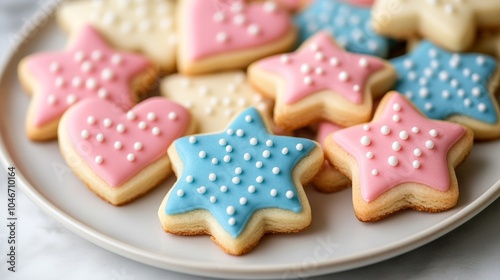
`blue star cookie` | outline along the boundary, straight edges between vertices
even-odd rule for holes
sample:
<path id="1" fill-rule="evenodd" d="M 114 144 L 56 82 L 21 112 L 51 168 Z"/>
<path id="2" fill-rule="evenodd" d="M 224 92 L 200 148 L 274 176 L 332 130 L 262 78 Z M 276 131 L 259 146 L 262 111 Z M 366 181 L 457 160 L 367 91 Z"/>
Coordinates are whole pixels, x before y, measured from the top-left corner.
<path id="1" fill-rule="evenodd" d="M 392 42 L 387 38 L 373 32 L 370 22 L 371 14 L 371 9 L 348 4 L 335 0 L 317 0 L 312 3 L 303 11 L 295 16 L 294 22 L 298 26 L 299 32 L 298 45 L 302 44 L 305 40 L 312 36 L 319 31 L 324 30 L 328 32 L 335 38 L 337 42 L 347 50 L 351 52 L 373 55 L 381 57 L 387 57 L 389 53 L 389 49 Z"/>
<path id="2" fill-rule="evenodd" d="M 306 172 L 308 177 L 313 177 L 323 164 L 323 155 L 318 143 L 306 139 L 273 135 L 269 133 L 258 111 L 252 107 L 242 112 L 229 126 L 224 132 L 215 134 L 205 134 L 181 138 L 175 141 L 169 150 L 178 179 L 165 198 L 159 211 L 159 216 L 165 231 L 180 234 L 191 234 L 210 233 L 218 244 L 229 253 L 237 255 L 245 253 L 254 246 L 265 232 L 280 232 L 279 227 L 284 226 L 286 232 L 298 231 L 308 226 L 310 222 L 310 207 L 302 187 L 303 180 L 312 178 L 302 178 Z M 184 214 L 200 214 L 201 219 L 194 222 L 187 222 L 182 218 Z M 263 210 L 275 211 L 279 210 L 277 216 Z M 307 158 L 308 165 L 305 169 L 302 160 Z M 205 210 L 203 214 L 191 212 L 196 210 Z M 209 224 L 200 230 L 200 223 Z M 298 222 L 294 229 L 293 224 Z M 259 217 L 252 220 L 255 215 Z M 271 224 L 271 228 L 265 228 Z"/>
<path id="3" fill-rule="evenodd" d="M 500 136 L 499 112 L 493 89 L 495 82 L 498 78 L 496 74 L 497 68 L 497 61 L 488 55 L 468 53 L 470 54 L 448 52 L 428 41 L 423 41 L 409 54 L 396 58 L 391 61 L 396 69 L 399 77 L 394 89 L 404 94 L 429 118 L 441 120 L 449 120 L 458 122 L 469 127 L 474 131 L 476 139 L 490 139 Z"/>

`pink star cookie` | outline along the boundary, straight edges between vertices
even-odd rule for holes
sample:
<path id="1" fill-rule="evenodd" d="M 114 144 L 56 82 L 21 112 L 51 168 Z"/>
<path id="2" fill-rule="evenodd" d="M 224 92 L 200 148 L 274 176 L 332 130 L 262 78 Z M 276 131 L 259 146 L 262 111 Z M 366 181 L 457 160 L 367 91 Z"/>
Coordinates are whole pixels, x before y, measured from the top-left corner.
<path id="1" fill-rule="evenodd" d="M 88 98 L 71 107 L 63 116 L 58 131 L 60 149 L 68 164 L 76 175 L 83 180 L 88 188 L 113 205 L 121 205 L 129 202 L 142 195 L 163 181 L 172 172 L 170 160 L 167 154 L 168 147 L 176 139 L 192 131 L 191 118 L 189 112 L 182 106 L 163 97 L 154 97 L 145 100 L 129 110 L 125 111 L 108 101 L 97 98 Z"/>
<path id="2" fill-rule="evenodd" d="M 372 25 L 375 30 L 381 34 L 398 38 L 403 38 L 408 39 L 420 35 L 437 44 L 451 51 L 465 51 L 472 45 L 475 40 L 477 30 L 495 27 L 500 27 L 500 1 L 496 0 L 410 0 L 379 0 L 374 4 L 372 15 Z"/>
<path id="3" fill-rule="evenodd" d="M 276 100 L 274 121 L 278 127 L 290 130 L 308 125 L 320 119 L 324 119 L 342 126 L 349 126 L 369 120 L 372 112 L 372 98 L 385 93 L 392 85 L 396 78 L 396 73 L 393 67 L 387 61 L 371 56 L 350 53 L 344 50 L 335 43 L 331 36 L 325 32 L 321 32 L 308 40 L 294 53 L 278 55 L 263 59 L 252 64 L 249 68 L 248 73 L 250 82 L 263 94 Z"/>
<path id="4" fill-rule="evenodd" d="M 290 15 L 279 7 L 276 3 L 269 1 L 263 3 L 240 0 L 181 0 L 179 4 L 179 32 L 178 67 L 181 74 L 196 74 L 209 73 L 219 70 L 226 70 L 243 69 L 256 60 L 266 56 L 286 51 L 292 48 L 295 42 L 296 34 Z"/>
<path id="5" fill-rule="evenodd" d="M 97 32 L 91 27 L 87 26 L 81 30 L 80 34 L 67 50 L 59 52 L 39 53 L 24 58 L 19 64 L 19 77 L 27 92 L 33 95 L 27 116 L 26 125 L 27 134 L 33 140 L 48 140 L 57 137 L 57 126 L 62 115 L 72 105 L 84 99 L 91 97 L 99 97 L 110 101 L 125 109 L 131 108 L 134 104 L 139 92 L 146 90 L 149 82 L 157 76 L 151 63 L 142 56 L 129 53 L 116 51 L 109 47 Z"/>
<path id="6" fill-rule="evenodd" d="M 464 160 L 472 148 L 473 134 L 471 130 L 460 125 L 447 122 L 427 119 L 404 97 L 396 92 L 386 94 L 379 107 L 372 122 L 355 126 L 341 130 L 326 139 L 326 153 L 330 162 L 342 172 L 352 179 L 353 191 L 353 203 L 356 216 L 362 221 L 374 221 L 406 208 L 412 208 L 420 211 L 437 212 L 451 208 L 456 204 L 458 197 L 458 185 L 454 168 Z"/>

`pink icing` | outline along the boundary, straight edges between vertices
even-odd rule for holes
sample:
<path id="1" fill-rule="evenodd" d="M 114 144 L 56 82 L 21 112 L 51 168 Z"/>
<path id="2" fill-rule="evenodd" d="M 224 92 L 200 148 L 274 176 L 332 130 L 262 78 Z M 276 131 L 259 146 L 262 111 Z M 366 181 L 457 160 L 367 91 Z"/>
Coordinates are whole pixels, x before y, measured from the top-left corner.
<path id="1" fill-rule="evenodd" d="M 73 146 L 86 163 L 104 180 L 113 187 L 117 187 L 136 174 L 145 167 L 165 154 L 170 144 L 184 133 L 190 122 L 190 116 L 185 108 L 163 97 L 153 97 L 142 102 L 127 112 L 122 110 L 110 102 L 96 98 L 87 99 L 80 102 L 67 113 L 66 129 Z"/>
<path id="2" fill-rule="evenodd" d="M 328 135 L 329 135 L 342 129 L 342 127 L 336 124 L 326 121 L 321 121 L 319 124 L 318 131 L 316 139 L 321 146 L 324 147 L 324 142 Z"/>
<path id="3" fill-rule="evenodd" d="M 291 19 L 288 13 L 282 10 L 275 4 L 271 2 L 263 3 L 253 3 L 247 4 L 241 0 L 191 0 L 186 16 L 188 49 L 189 57 L 195 60 L 226 52 L 252 48 L 265 45 L 280 39 L 288 33 L 292 27 Z"/>
<path id="4" fill-rule="evenodd" d="M 349 53 L 337 46 L 329 34 L 325 32 L 320 32 L 303 44 L 299 50 L 293 53 L 273 56 L 262 60 L 258 62 L 258 66 L 265 70 L 280 74 L 286 80 L 285 95 L 285 104 L 292 104 L 310 95 L 323 90 L 333 90 L 351 102 L 358 104 L 363 102 L 363 97 L 365 89 L 365 84 L 372 74 L 384 68 L 384 64 L 382 60 L 371 56 Z"/>
<path id="5" fill-rule="evenodd" d="M 370 7 L 374 4 L 375 0 L 341 0 L 344 2 L 354 5 L 356 5 L 364 7 Z"/>
<path id="6" fill-rule="evenodd" d="M 361 195 L 365 201 L 370 202 L 386 191 L 402 183 L 411 182 L 423 184 L 440 191 L 445 191 L 449 189 L 450 180 L 447 159 L 448 150 L 465 134 L 465 129 L 459 125 L 446 122 L 427 119 L 412 107 L 405 98 L 398 94 L 394 94 L 389 99 L 381 117 L 367 124 L 362 124 L 342 130 L 333 134 L 334 140 L 344 149 L 356 158 L 360 172 Z"/>
<path id="7" fill-rule="evenodd" d="M 61 52 L 36 54 L 30 57 L 28 63 L 29 70 L 41 86 L 35 92 L 39 99 L 34 116 L 34 124 L 39 127 L 60 118 L 65 111 L 73 104 L 85 98 L 99 96 L 117 104 L 122 108 L 127 109 L 133 106 L 133 102 L 131 90 L 131 80 L 135 76 L 148 69 L 151 65 L 145 57 L 129 53 L 115 51 L 108 46 L 98 33 L 93 27 L 87 26 L 82 29 L 78 37 L 69 49 Z"/>

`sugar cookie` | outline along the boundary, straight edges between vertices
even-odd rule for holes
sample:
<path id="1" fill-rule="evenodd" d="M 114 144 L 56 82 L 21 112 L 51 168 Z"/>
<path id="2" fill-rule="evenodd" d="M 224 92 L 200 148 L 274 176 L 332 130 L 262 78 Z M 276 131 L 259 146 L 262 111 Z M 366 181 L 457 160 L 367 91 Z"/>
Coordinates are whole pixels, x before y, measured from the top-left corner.
<path id="1" fill-rule="evenodd" d="M 486 140 L 500 137 L 499 109 L 495 93 L 500 77 L 496 60 L 484 54 L 466 53 L 455 53 L 449 52 L 427 41 L 422 41 L 410 53 L 392 60 L 393 65 L 397 70 L 399 77 L 394 89 L 404 94 L 427 116 L 433 119 L 448 120 L 462 124 L 471 128 L 474 132 L 476 139 Z"/>
<path id="2" fill-rule="evenodd" d="M 452 51 L 464 51 L 471 47 L 475 39 L 477 30 L 491 27 L 500 26 L 500 1 L 494 0 L 483 0 L 479 1 L 467 0 L 456 1 L 452 0 L 378 0 L 373 7 L 373 28 L 378 32 L 385 35 L 397 38 L 405 39 L 413 37 L 417 35 L 423 36 L 436 44 Z"/>
<path id="3" fill-rule="evenodd" d="M 349 126 L 369 120 L 372 113 L 372 98 L 383 94 L 390 89 L 396 78 L 396 72 L 390 63 L 375 57 L 364 55 L 349 53 L 338 47 L 329 34 L 321 31 L 303 44 L 300 49 L 293 53 L 278 55 L 263 59 L 252 64 L 248 69 L 249 81 L 263 94 L 275 100 L 274 119 L 277 126 L 286 130 L 291 130 L 308 125 L 320 119 L 324 119 L 343 126 Z"/>
<path id="4" fill-rule="evenodd" d="M 199 74 L 208 73 L 220 70 L 231 70 L 244 68 L 257 59 L 289 50 L 294 44 L 296 37 L 296 32 L 289 14 L 273 2 L 248 2 L 241 0 L 181 0 L 178 19 L 179 33 L 179 43 L 178 62 L 179 72 L 186 74 Z"/>
<path id="5" fill-rule="evenodd" d="M 325 31 L 334 37 L 338 44 L 345 48 L 347 51 L 384 57 L 389 55 L 391 40 L 374 32 L 371 26 L 371 8 L 359 3 L 364 1 L 347 1 L 337 0 L 316 0 L 295 16 L 294 21 L 298 27 L 299 31 L 299 43 L 301 43 L 315 34 L 319 31 Z"/>
<path id="6" fill-rule="evenodd" d="M 57 137 L 57 126 L 62 115 L 70 106 L 86 98 L 98 96 L 117 104 L 124 109 L 131 108 L 141 92 L 145 91 L 156 77 L 155 69 L 148 59 L 140 55 L 117 51 L 109 47 L 92 27 L 87 26 L 81 30 L 77 39 L 64 51 L 39 53 L 28 56 L 21 60 L 18 69 L 18 75 L 21 83 L 28 93 L 33 96 L 28 110 L 26 122 L 26 130 L 29 137 L 33 140 L 49 140 Z"/>
<path id="7" fill-rule="evenodd" d="M 232 71 L 196 76 L 187 76 L 180 74 L 170 75 L 163 79 L 161 86 L 161 91 L 162 95 L 183 105 L 188 109 L 193 117 L 196 121 L 198 128 L 197 133 L 217 132 L 223 130 L 235 116 L 248 107 L 254 106 L 270 117 L 272 109 L 272 103 L 257 92 L 248 84 L 245 73 L 241 71 Z"/>
<path id="8" fill-rule="evenodd" d="M 339 131 L 326 138 L 326 153 L 328 160 L 342 172 L 352 179 L 354 212 L 360 221 L 376 221 L 398 211 L 408 208 L 430 212 L 437 212 L 447 210 L 456 204 L 459 193 L 457 180 L 454 169 L 467 157 L 473 145 L 473 134 L 470 129 L 454 123 L 427 119 L 407 100 L 400 94 L 393 92 L 383 98 L 373 120 L 369 123 L 357 125 Z"/>
<path id="9" fill-rule="evenodd" d="M 97 98 L 87 99 L 70 108 L 64 115 L 59 126 L 59 143 L 62 154 L 70 167 L 77 176 L 83 180 L 87 187 L 103 199 L 114 205 L 121 205 L 129 202 L 142 195 L 163 181 L 171 172 L 170 161 L 167 155 L 167 148 L 177 138 L 193 130 L 189 113 L 180 105 L 161 97 L 154 97 L 142 102 L 127 112 L 120 109 L 110 102 Z"/>
<path id="10" fill-rule="evenodd" d="M 163 229 L 168 232 L 181 235 L 209 234 L 216 243 L 229 254 L 238 255 L 246 253 L 255 247 L 264 233 L 288 233 L 300 231 L 308 227 L 311 221 L 310 207 L 302 186 L 310 180 L 320 168 L 324 160 L 320 145 L 308 139 L 271 135 L 259 111 L 252 107 L 242 112 L 223 133 L 207 134 L 181 138 L 173 143 L 168 152 L 178 179 L 164 199 L 159 209 L 158 213 Z"/>
<path id="11" fill-rule="evenodd" d="M 128 51 L 138 51 L 146 56 L 163 70 L 167 72 L 173 72 L 176 67 L 176 57 L 177 39 L 175 23 L 175 17 L 176 1 L 170 0 L 151 0 L 141 1 L 119 0 L 98 0 L 94 1 L 79 1 L 65 2 L 57 12 L 58 24 L 72 36 L 78 33 L 82 27 L 89 24 L 95 27 L 114 47 Z"/>

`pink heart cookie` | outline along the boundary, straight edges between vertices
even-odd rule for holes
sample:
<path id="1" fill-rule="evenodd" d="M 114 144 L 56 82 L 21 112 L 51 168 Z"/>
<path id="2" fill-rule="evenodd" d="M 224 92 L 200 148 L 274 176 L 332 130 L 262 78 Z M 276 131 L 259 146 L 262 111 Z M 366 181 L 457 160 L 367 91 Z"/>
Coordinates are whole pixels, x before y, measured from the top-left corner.
<path id="1" fill-rule="evenodd" d="M 60 149 L 66 160 L 77 176 L 81 178 L 91 190 L 107 201 L 115 205 L 124 204 L 143 194 L 161 182 L 171 173 L 170 162 L 166 153 L 169 146 L 174 140 L 183 135 L 190 129 L 190 116 L 187 110 L 173 102 L 161 97 L 154 97 L 146 100 L 127 112 L 122 111 L 119 107 L 107 101 L 95 98 L 84 100 L 72 107 L 63 116 L 59 130 Z"/>
<path id="2" fill-rule="evenodd" d="M 273 54 L 288 50 L 293 46 L 296 36 L 296 32 L 293 26 L 290 15 L 273 2 L 257 3 L 247 3 L 241 0 L 183 0 L 180 4 L 180 14 L 178 26 L 180 27 L 180 41 L 178 61 L 180 72 L 184 74 L 196 74 L 212 72 L 218 70 L 224 70 L 244 68 L 257 59 Z"/>

